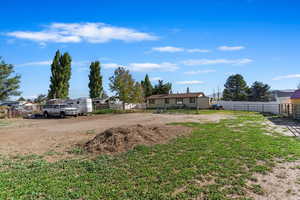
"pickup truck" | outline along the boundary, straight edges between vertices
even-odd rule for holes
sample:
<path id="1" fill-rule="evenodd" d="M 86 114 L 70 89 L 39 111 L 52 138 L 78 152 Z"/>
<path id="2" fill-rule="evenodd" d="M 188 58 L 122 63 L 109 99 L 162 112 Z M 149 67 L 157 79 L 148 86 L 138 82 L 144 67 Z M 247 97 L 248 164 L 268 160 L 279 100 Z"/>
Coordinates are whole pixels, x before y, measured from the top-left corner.
<path id="1" fill-rule="evenodd" d="M 49 105 L 44 105 L 42 108 L 42 110 L 44 118 L 48 118 L 50 116 L 58 116 L 62 118 L 64 118 L 66 116 L 78 116 L 78 109 L 74 107 L 69 106 L 64 104 L 54 104 Z"/>

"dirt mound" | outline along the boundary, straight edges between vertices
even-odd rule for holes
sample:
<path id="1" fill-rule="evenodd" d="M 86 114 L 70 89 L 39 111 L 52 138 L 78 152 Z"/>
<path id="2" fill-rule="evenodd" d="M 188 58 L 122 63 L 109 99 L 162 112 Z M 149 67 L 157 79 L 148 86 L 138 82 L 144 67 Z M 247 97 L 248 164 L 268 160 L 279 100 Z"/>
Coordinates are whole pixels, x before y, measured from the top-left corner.
<path id="1" fill-rule="evenodd" d="M 187 127 L 177 126 L 169 126 L 165 125 L 161 126 L 144 126 L 139 124 L 125 127 L 111 128 L 97 135 L 96 137 L 85 144 L 84 147 L 88 152 L 95 153 L 113 154 L 116 153 L 125 152 L 133 148 L 138 145 L 151 145 L 165 143 L 171 139 L 180 136 L 185 135 L 191 132 L 191 129 Z"/>

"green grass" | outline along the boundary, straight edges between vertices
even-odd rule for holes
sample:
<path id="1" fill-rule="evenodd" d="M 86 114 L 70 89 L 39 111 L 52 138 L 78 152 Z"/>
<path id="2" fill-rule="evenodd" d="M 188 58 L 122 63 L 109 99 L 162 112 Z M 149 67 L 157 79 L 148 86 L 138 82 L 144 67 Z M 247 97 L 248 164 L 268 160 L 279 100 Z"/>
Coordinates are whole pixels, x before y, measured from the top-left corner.
<path id="1" fill-rule="evenodd" d="M 231 114 L 246 113 L 243 111 L 239 111 L 221 110 L 205 110 L 187 109 L 168 109 L 166 110 L 165 110 L 161 113 L 174 114 Z M 107 109 L 100 109 L 102 110 L 97 110 L 92 113 L 95 114 L 119 114 L 130 113 L 143 112 L 154 113 L 158 111 L 155 109 L 137 110 L 125 110 Z"/>
<path id="2" fill-rule="evenodd" d="M 133 150 L 117 156 L 100 156 L 94 160 L 82 160 L 76 159 L 59 161 L 55 163 L 48 163 L 38 156 L 33 156 L 10 158 L 0 158 L 0 199 L 53 199 L 57 200 L 76 199 L 164 199 L 168 200 L 175 199 L 192 199 L 200 196 L 204 199 L 216 200 L 237 198 L 247 200 L 246 191 L 251 191 L 258 194 L 263 194 L 262 188 L 254 183 L 248 185 L 247 180 L 256 180 L 253 173 L 260 173 L 264 174 L 271 170 L 278 161 L 285 162 L 300 158 L 300 141 L 290 137 L 264 135 L 264 126 L 260 123 L 265 119 L 262 115 L 251 113 L 238 113 L 235 119 L 222 120 L 219 124 L 209 123 L 204 124 L 194 123 L 180 123 L 195 129 L 190 137 L 181 137 L 166 144 L 156 145 L 151 147 L 139 146 Z"/>
<path id="3" fill-rule="evenodd" d="M 0 118 L 0 127 L 4 127 L 10 125 L 11 123 L 5 120 L 1 120 Z"/>
<path id="4" fill-rule="evenodd" d="M 163 113 L 176 114 L 235 114 L 240 113 L 242 112 L 227 110 L 204 110 L 188 109 L 168 109 L 163 112 Z M 153 111 L 155 111 L 154 109 Z M 245 113 L 244 111 L 243 113 Z"/>

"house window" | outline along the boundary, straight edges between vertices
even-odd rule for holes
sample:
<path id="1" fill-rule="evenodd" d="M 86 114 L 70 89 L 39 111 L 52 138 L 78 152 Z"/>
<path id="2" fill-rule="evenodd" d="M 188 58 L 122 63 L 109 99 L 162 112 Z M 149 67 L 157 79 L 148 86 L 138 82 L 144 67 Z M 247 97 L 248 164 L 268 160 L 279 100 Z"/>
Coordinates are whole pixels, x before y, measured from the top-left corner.
<path id="1" fill-rule="evenodd" d="M 176 104 L 183 104 L 183 98 L 176 98 Z"/>
<path id="2" fill-rule="evenodd" d="M 190 97 L 189 100 L 190 103 L 195 103 L 195 97 Z"/>
<path id="3" fill-rule="evenodd" d="M 149 104 L 155 104 L 155 99 L 149 99 Z"/>
<path id="4" fill-rule="evenodd" d="M 169 104 L 169 99 L 167 98 L 165 98 L 165 104 Z"/>

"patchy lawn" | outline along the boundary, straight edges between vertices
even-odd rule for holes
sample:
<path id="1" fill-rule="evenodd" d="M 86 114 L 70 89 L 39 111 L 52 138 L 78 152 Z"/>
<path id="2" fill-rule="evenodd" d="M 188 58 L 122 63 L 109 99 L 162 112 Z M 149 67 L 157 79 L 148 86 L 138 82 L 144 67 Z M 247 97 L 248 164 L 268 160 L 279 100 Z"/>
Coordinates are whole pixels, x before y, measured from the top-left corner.
<path id="1" fill-rule="evenodd" d="M 125 110 L 109 109 L 101 109 L 93 111 L 92 115 L 93 114 L 117 114 L 130 113 L 141 112 L 143 111 L 133 110 Z"/>
<path id="2" fill-rule="evenodd" d="M 8 120 L 0 120 L 0 127 L 4 127 L 9 125 L 12 123 L 7 121 Z"/>
<path id="3" fill-rule="evenodd" d="M 229 115 L 241 113 L 245 114 L 245 112 L 238 111 L 224 110 L 209 110 L 205 109 L 203 110 L 187 109 L 166 109 L 168 110 L 164 110 L 163 113 L 176 114 L 229 114 Z M 154 112 L 157 110 L 151 110 Z"/>
<path id="4" fill-rule="evenodd" d="M 238 112 L 235 119 L 225 119 L 218 123 L 175 123 L 195 128 L 193 132 L 189 137 L 182 137 L 165 144 L 156 145 L 151 147 L 139 146 L 129 152 L 115 156 L 99 156 L 95 160 L 83 159 L 64 160 L 53 163 L 48 163 L 38 156 L 32 156 L 9 158 L 0 158 L 0 199 L 139 199 L 250 199 L 249 192 L 259 195 L 264 195 L 264 190 L 255 180 L 255 174 L 266 174 L 271 171 L 278 162 L 286 162 L 300 159 L 300 141 L 294 138 L 278 135 L 274 136 L 264 134 L 266 130 L 262 122 L 265 118 L 261 115 L 253 113 L 244 113 Z M 254 182 L 249 185 L 249 181 Z"/>

